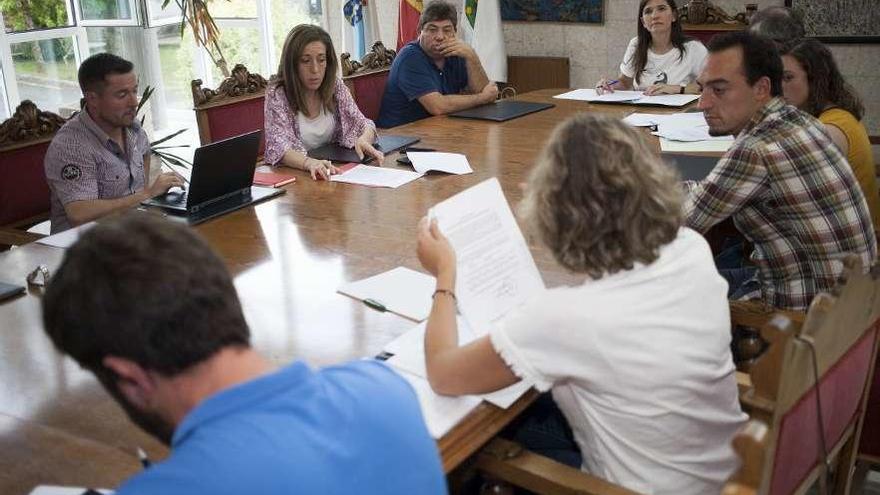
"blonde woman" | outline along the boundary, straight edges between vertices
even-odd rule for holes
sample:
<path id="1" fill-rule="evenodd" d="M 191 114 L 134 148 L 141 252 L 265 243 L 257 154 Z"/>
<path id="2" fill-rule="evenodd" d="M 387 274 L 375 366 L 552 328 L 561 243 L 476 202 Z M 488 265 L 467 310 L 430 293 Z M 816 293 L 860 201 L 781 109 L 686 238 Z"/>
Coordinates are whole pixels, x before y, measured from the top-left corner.
<path id="1" fill-rule="evenodd" d="M 551 390 L 553 398 L 567 420 L 583 460 L 580 468 L 636 491 L 659 494 L 717 493 L 737 464 L 729 441 L 746 418 L 739 406 L 730 349 L 730 330 L 726 284 L 716 271 L 708 244 L 699 234 L 683 226 L 682 191 L 676 174 L 663 164 L 639 134 L 615 118 L 580 115 L 558 126 L 529 179 L 521 213 L 563 267 L 584 277 L 582 284 L 549 289 L 489 331 L 489 335 L 459 348 L 457 340 L 454 291 L 456 275 L 456 254 L 435 222 L 421 221 L 418 236 L 418 256 L 423 266 L 436 276 L 437 284 L 425 339 L 428 379 L 436 392 L 447 395 L 487 393 L 526 379 L 541 391 Z"/>

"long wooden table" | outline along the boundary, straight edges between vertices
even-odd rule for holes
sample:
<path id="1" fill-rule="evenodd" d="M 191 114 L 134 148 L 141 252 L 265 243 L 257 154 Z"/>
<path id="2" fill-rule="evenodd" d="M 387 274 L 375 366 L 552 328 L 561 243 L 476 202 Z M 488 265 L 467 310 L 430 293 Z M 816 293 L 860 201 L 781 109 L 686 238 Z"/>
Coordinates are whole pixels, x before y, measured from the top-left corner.
<path id="1" fill-rule="evenodd" d="M 490 177 L 497 176 L 512 206 L 523 197 L 519 184 L 525 181 L 537 154 L 556 125 L 577 112 L 598 112 L 622 116 L 634 110 L 627 106 L 590 104 L 549 98 L 565 90 L 544 90 L 520 96 L 522 100 L 554 102 L 557 107 L 502 123 L 435 117 L 396 128 L 392 133 L 420 136 L 421 146 L 466 154 L 475 171 L 467 176 L 429 175 L 395 190 L 313 181 L 304 173 L 282 168 L 299 179 L 283 196 L 196 226 L 226 261 L 240 295 L 255 347 L 280 365 L 299 359 L 318 367 L 378 354 L 384 345 L 415 324 L 390 313 L 380 313 L 335 292 L 340 285 L 400 266 L 420 269 L 415 253 L 416 224 L 430 206 Z M 26 494 L 39 483 L 113 488 L 140 469 L 134 450 L 139 445 L 159 460 L 167 454 L 165 447 L 135 427 L 91 375 L 57 352 L 42 330 L 38 289 L 30 289 L 28 295 L 0 304 L 0 494 Z M 506 411 L 484 403 L 439 442 L 445 470 L 452 470 L 499 431 L 535 398 L 531 392 Z M 61 249 L 32 244 L 0 254 L 0 281 L 23 283 L 26 274 L 40 263 L 55 269 L 64 255 Z M 578 281 L 583 277 L 566 273 L 526 231 L 535 260 L 548 287 Z M 397 166 L 394 153 L 385 159 L 385 166 Z"/>

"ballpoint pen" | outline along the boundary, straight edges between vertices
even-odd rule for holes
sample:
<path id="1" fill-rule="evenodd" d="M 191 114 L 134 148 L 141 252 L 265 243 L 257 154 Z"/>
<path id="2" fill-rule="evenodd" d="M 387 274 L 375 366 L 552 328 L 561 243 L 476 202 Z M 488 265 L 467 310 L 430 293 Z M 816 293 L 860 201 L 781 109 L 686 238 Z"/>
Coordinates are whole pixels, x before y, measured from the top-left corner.
<path id="1" fill-rule="evenodd" d="M 137 453 L 139 460 L 145 470 L 151 466 L 151 462 L 145 451 L 141 448 L 137 446 Z"/>

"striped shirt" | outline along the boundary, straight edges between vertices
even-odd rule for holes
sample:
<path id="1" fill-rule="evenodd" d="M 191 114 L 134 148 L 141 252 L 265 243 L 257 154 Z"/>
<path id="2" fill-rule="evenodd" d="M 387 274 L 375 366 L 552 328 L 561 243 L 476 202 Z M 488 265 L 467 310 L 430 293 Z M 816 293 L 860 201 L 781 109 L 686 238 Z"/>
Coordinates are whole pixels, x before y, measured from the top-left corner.
<path id="1" fill-rule="evenodd" d="M 832 289 L 843 266 L 841 261 L 848 252 L 858 255 L 865 267 L 873 263 L 877 253 L 876 240 L 866 202 L 851 169 L 818 120 L 790 106 L 778 97 L 771 100 L 746 126 L 707 178 L 691 187 L 686 204 L 687 225 L 702 233 L 730 216 L 736 227 L 755 247 L 751 257 L 757 267 L 760 292 L 750 295 L 778 308 L 804 310 L 816 294 Z"/>
<path id="2" fill-rule="evenodd" d="M 137 122 L 125 129 L 124 135 L 126 146 L 124 150 L 95 123 L 87 111 L 83 110 L 70 119 L 55 135 L 44 158 L 44 168 L 51 195 L 51 233 L 57 233 L 71 227 L 63 205 L 76 201 L 104 199 L 114 199 L 130 195 L 144 189 L 145 183 L 144 157 L 149 151 L 149 141 L 147 135 Z"/>

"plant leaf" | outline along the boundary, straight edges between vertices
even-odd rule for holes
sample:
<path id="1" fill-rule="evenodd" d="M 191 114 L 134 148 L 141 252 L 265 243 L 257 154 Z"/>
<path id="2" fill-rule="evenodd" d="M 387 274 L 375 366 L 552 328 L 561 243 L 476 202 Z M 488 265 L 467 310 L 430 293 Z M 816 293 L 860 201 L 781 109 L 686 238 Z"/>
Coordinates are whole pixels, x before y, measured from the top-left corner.
<path id="1" fill-rule="evenodd" d="M 177 131 L 169 135 L 159 139 L 150 143 L 150 147 L 152 148 L 157 145 L 169 140 L 175 137 L 188 130 L 188 129 L 184 128 Z"/>

